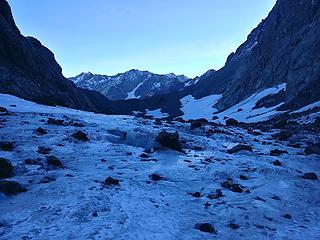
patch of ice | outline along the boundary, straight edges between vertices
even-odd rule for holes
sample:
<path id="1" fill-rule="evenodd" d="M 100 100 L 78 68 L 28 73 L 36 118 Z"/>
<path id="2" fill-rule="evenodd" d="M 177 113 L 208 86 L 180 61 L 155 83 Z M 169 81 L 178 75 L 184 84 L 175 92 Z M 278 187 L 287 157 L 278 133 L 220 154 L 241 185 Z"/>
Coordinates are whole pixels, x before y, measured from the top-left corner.
<path id="1" fill-rule="evenodd" d="M 133 90 L 128 93 L 126 100 L 129 99 L 135 99 L 139 97 L 138 95 L 137 97 L 135 93 L 140 86 L 143 85 L 144 81 L 140 83 L 133 89 Z"/>
<path id="2" fill-rule="evenodd" d="M 147 110 L 147 115 L 152 116 L 155 118 L 164 118 L 169 116 L 170 115 L 166 113 L 162 113 L 161 110 L 162 109 L 155 109 L 157 110 L 153 110 L 151 111 Z"/>

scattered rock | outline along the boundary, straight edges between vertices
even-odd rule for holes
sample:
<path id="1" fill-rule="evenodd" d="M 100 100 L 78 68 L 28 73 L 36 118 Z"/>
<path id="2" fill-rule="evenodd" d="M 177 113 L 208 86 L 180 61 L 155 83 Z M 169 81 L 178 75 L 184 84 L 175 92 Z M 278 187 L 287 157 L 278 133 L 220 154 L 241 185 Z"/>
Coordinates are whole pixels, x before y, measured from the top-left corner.
<path id="1" fill-rule="evenodd" d="M 287 154 L 288 152 L 284 150 L 274 149 L 276 150 L 271 150 L 270 153 L 271 156 L 279 156 L 283 154 Z"/>
<path id="2" fill-rule="evenodd" d="M 196 198 L 200 198 L 201 197 L 201 193 L 199 192 L 195 192 L 190 194 L 192 195 L 192 196 Z"/>
<path id="3" fill-rule="evenodd" d="M 62 167 L 63 165 L 59 159 L 54 156 L 49 156 L 48 158 L 47 156 L 47 161 L 48 165 L 51 165 L 57 167 Z"/>
<path id="4" fill-rule="evenodd" d="M 179 140 L 179 136 L 178 132 L 172 133 L 166 132 L 168 131 L 163 130 L 158 134 L 156 138 L 156 142 L 157 142 L 164 147 L 172 149 L 177 151 L 182 152 L 182 148 L 181 144 Z"/>
<path id="5" fill-rule="evenodd" d="M 49 118 L 47 121 L 48 124 L 61 126 L 65 126 L 67 124 L 65 124 L 64 120 L 56 119 L 53 118 Z"/>
<path id="6" fill-rule="evenodd" d="M 312 180 L 318 180 L 318 177 L 316 173 L 310 172 L 309 173 L 305 173 L 302 177 L 303 179 Z"/>
<path id="7" fill-rule="evenodd" d="M 208 124 L 208 120 L 207 120 L 203 118 L 195 120 L 193 120 L 189 121 L 191 122 L 190 129 L 191 130 L 202 127 L 203 126 L 207 124 Z"/>
<path id="8" fill-rule="evenodd" d="M 18 194 L 19 193 L 24 192 L 27 190 L 21 184 L 15 181 L 1 181 L 0 184 L 0 192 L 4 193 L 4 194 L 9 196 Z"/>
<path id="9" fill-rule="evenodd" d="M 286 219 L 292 219 L 292 216 L 289 214 L 287 213 L 282 216 Z"/>
<path id="10" fill-rule="evenodd" d="M 313 144 L 307 147 L 307 149 L 306 147 L 304 151 L 306 154 L 307 155 L 315 154 L 320 155 L 320 143 L 316 143 L 314 144 Z"/>
<path id="11" fill-rule="evenodd" d="M 282 120 L 280 120 L 274 124 L 274 128 L 278 128 L 279 129 L 283 128 L 288 125 L 288 121 L 284 119 Z"/>
<path id="12" fill-rule="evenodd" d="M 49 153 L 52 149 L 47 147 L 39 146 L 37 151 L 40 155 L 41 154 L 45 155 Z"/>
<path id="13" fill-rule="evenodd" d="M 248 177 L 244 176 L 245 175 L 240 175 L 239 179 L 240 178 L 242 180 L 248 180 Z"/>
<path id="14" fill-rule="evenodd" d="M 39 159 L 35 159 L 29 158 L 27 159 L 23 162 L 27 165 L 42 165 L 42 163 L 41 159 L 37 158 Z"/>
<path id="15" fill-rule="evenodd" d="M 92 213 L 92 217 L 98 217 L 98 213 L 96 211 Z"/>
<path id="16" fill-rule="evenodd" d="M 291 136 L 292 137 L 293 134 L 291 132 L 287 131 L 280 131 L 282 132 L 272 135 L 273 138 L 277 140 L 284 141 L 288 140 Z"/>
<path id="17" fill-rule="evenodd" d="M 89 141 L 89 137 L 88 139 L 87 134 L 79 130 L 80 131 L 77 131 L 71 135 L 72 137 L 80 141 Z"/>
<path id="18" fill-rule="evenodd" d="M 149 175 L 149 178 L 154 181 L 157 181 L 164 180 L 164 178 L 157 174 L 153 174 Z"/>
<path id="19" fill-rule="evenodd" d="M 40 135 L 46 135 L 48 132 L 44 129 L 40 127 L 36 129 L 36 133 Z"/>
<path id="20" fill-rule="evenodd" d="M 224 188 L 230 189 L 233 183 L 230 181 L 226 181 L 222 183 L 221 182 L 221 186 Z"/>
<path id="21" fill-rule="evenodd" d="M 242 187 L 238 184 L 232 184 L 232 186 L 230 188 L 231 191 L 234 192 L 239 193 L 243 193 L 243 191 Z"/>
<path id="22" fill-rule="evenodd" d="M 142 153 L 140 156 L 140 158 L 149 158 L 150 156 L 146 153 Z"/>
<path id="23" fill-rule="evenodd" d="M 53 181 L 56 181 L 56 178 L 51 176 L 46 176 L 42 178 L 39 183 L 49 183 Z"/>
<path id="24" fill-rule="evenodd" d="M 278 166 L 282 166 L 282 163 L 278 160 L 277 160 L 273 162 L 273 165 Z"/>
<path id="25" fill-rule="evenodd" d="M 227 149 L 227 153 L 232 154 L 236 153 L 240 151 L 248 151 L 252 152 L 253 150 L 251 146 L 243 144 L 239 144 L 237 145 L 232 148 L 228 150 Z"/>
<path id="26" fill-rule="evenodd" d="M 3 141 L 1 141 L 0 144 L 0 149 L 3 151 L 12 151 L 14 147 L 13 144 L 13 142 Z"/>
<path id="27" fill-rule="evenodd" d="M 226 125 L 229 126 L 238 126 L 239 124 L 240 123 L 236 120 L 232 118 L 228 118 L 226 121 Z"/>
<path id="28" fill-rule="evenodd" d="M 113 177 L 109 177 L 105 179 L 104 183 L 108 186 L 118 186 L 120 185 L 120 181 L 117 179 L 111 178 Z"/>
<path id="29" fill-rule="evenodd" d="M 221 190 L 219 189 L 218 188 L 214 194 L 209 194 L 208 197 L 210 199 L 217 199 L 224 196 L 223 195 L 223 194 Z"/>
<path id="30" fill-rule="evenodd" d="M 217 233 L 214 227 L 209 223 L 200 223 L 202 224 L 197 224 L 195 225 L 195 229 L 196 229 L 202 232 L 211 233 L 216 234 Z"/>
<path id="31" fill-rule="evenodd" d="M 12 174 L 13 168 L 12 164 L 8 159 L 4 158 L 0 158 L 0 178 L 7 178 L 11 176 Z"/>
<path id="32" fill-rule="evenodd" d="M 5 113 L 9 111 L 5 108 L 3 107 L 0 107 L 0 111 L 1 113 Z"/>
<path id="33" fill-rule="evenodd" d="M 76 122 L 72 122 L 68 124 L 71 126 L 78 127 L 83 127 L 85 126 L 81 123 Z"/>
<path id="34" fill-rule="evenodd" d="M 238 229 L 241 227 L 237 224 L 233 223 L 229 223 L 227 226 L 232 229 Z"/>
<path id="35" fill-rule="evenodd" d="M 272 199 L 280 201 L 281 199 L 279 196 L 275 195 L 274 196 L 273 194 Z"/>

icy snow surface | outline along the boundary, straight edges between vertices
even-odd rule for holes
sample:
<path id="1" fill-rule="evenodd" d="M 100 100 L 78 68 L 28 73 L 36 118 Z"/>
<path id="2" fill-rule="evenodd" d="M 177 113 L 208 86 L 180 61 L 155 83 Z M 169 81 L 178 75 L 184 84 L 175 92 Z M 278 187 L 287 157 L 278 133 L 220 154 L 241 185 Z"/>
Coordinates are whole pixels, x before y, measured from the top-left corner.
<path id="1" fill-rule="evenodd" d="M 179 123 L 156 125 L 150 120 L 124 116 L 110 116 L 85 112 L 59 107 L 50 107 L 33 103 L 8 95 L 0 94 L 0 106 L 8 108 L 12 115 L 0 115 L 0 141 L 14 141 L 14 148 L 12 152 L 0 152 L 0 156 L 10 159 L 15 167 L 14 179 L 25 185 L 29 191 L 10 197 L 0 195 L 0 239 L 33 239 L 37 240 L 50 239 L 148 239 L 160 240 L 241 239 L 316 239 L 320 234 L 319 182 L 301 179 L 302 172 L 315 172 L 320 175 L 320 163 L 317 155 L 304 156 L 302 148 L 288 147 L 285 143 L 269 140 L 272 132 L 265 132 L 259 136 L 249 135 L 245 129 L 230 127 L 218 127 L 208 126 L 204 129 L 190 131 L 188 124 Z M 156 145 L 154 139 L 156 134 L 163 129 L 177 130 L 184 143 L 185 154 L 163 149 L 151 153 L 148 161 L 141 161 L 140 155 L 145 149 Z M 62 161 L 64 168 L 54 169 L 43 166 L 24 165 L 24 160 L 28 158 L 39 158 L 44 161 L 45 156 L 37 153 L 38 145 L 52 148 L 50 155 L 54 155 Z M 228 178 L 233 178 L 234 182 L 241 184 L 248 193 L 235 193 L 219 185 Z M 225 151 L 239 142 L 249 144 L 253 147 L 253 152 L 247 152 L 231 155 Z M 46 121 L 49 117 L 82 123 L 85 127 L 47 125 Z M 212 223 L 218 234 L 203 233 L 195 229 L 195 223 Z M 87 133 L 90 142 L 76 142 L 71 136 L 77 129 Z M 120 186 L 106 187 L 103 183 L 104 179 L 109 176 L 120 180 Z M 214 193 L 216 189 L 221 189 L 224 196 L 218 199 L 207 199 L 208 193 Z M 270 156 L 269 151 L 276 148 L 290 152 L 277 157 Z M 148 176 L 154 173 L 161 174 L 165 179 L 157 182 L 150 180 Z M 39 136 L 34 132 L 40 126 L 48 131 L 47 135 Z M 39 183 L 44 176 L 52 176 L 57 180 L 47 183 Z M 203 133 L 211 128 L 219 131 L 211 136 Z M 198 191 L 202 194 L 200 198 L 195 198 L 189 194 Z M 232 229 L 227 226 L 231 223 L 239 224 L 239 229 Z M 281 161 L 283 166 L 279 167 L 271 163 L 276 160 Z M 247 175 L 248 180 L 239 180 L 239 174 Z M 123 132 L 127 133 L 126 141 L 121 138 Z M 287 213 L 291 215 L 292 219 L 282 218 Z M 279 200 L 272 198 L 276 194 Z"/>
<path id="2" fill-rule="evenodd" d="M 221 95 L 212 95 L 199 99 L 195 99 L 193 96 L 189 95 L 181 99 L 182 106 L 181 110 L 184 114 L 182 117 L 186 120 L 204 118 L 211 121 L 213 114 L 218 110 L 212 107 L 218 102 L 218 100 L 223 96 Z"/>
<path id="3" fill-rule="evenodd" d="M 169 116 L 170 115 L 166 113 L 162 113 L 161 110 L 162 109 L 158 109 L 154 110 L 151 110 L 153 111 L 147 110 L 147 111 L 146 115 L 151 116 L 153 116 L 155 118 L 160 118 L 158 119 L 164 118 Z"/>

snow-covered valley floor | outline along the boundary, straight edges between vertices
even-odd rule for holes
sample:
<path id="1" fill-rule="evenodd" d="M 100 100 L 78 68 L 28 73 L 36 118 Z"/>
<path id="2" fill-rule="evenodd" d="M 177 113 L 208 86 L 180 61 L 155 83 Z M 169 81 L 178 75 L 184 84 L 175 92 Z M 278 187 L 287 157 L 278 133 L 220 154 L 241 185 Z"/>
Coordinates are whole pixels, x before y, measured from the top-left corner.
<path id="1" fill-rule="evenodd" d="M 289 147 L 288 141 L 276 141 L 271 136 L 276 130 L 264 131 L 262 135 L 250 134 L 245 128 L 219 126 L 206 126 L 201 129 L 189 130 L 189 124 L 176 122 L 157 124 L 153 121 L 126 116 L 109 116 L 67 109 L 39 105 L 6 95 L 0 95 L 0 106 L 7 108 L 11 115 L 0 115 L 0 141 L 14 142 L 12 151 L 0 151 L 0 156 L 10 160 L 14 166 L 15 175 L 10 180 L 18 181 L 27 188 L 27 192 L 12 196 L 0 195 L 0 239 L 154 239 L 182 239 L 317 239 L 320 235 L 320 187 L 319 180 L 314 181 L 300 178 L 305 172 L 314 172 L 320 175 L 320 166 L 319 155 L 304 155 L 304 148 L 308 141 L 312 141 L 318 137 L 318 133 L 303 133 L 304 138 L 295 139 L 296 143 L 300 141 L 301 147 Z M 156 146 L 154 139 L 157 133 L 164 129 L 178 130 L 185 153 L 162 149 L 148 153 L 146 158 L 140 157 L 144 150 Z M 251 145 L 254 151 L 242 151 L 230 155 L 227 150 L 240 143 Z M 233 182 L 240 185 L 244 192 L 234 192 L 220 185 L 231 177 Z M 63 163 L 63 168 L 54 168 L 46 165 L 46 156 L 56 156 Z M 200 232 L 194 225 L 208 222 L 215 228 L 216 233 Z M 87 134 L 89 141 L 79 141 L 73 138 L 72 134 L 79 130 Z M 105 186 L 104 181 L 108 177 L 120 180 L 120 186 Z M 66 126 L 47 124 L 49 118 L 62 119 L 66 122 Z M 277 156 L 270 156 L 270 150 L 284 150 L 288 152 Z M 43 165 L 24 164 L 27 158 L 35 159 Z M 216 199 L 207 198 L 218 190 L 224 194 Z M 150 174 L 159 174 L 163 179 L 159 181 L 150 179 Z M 40 135 L 34 131 L 40 127 L 46 130 L 48 134 Z M 38 147 L 49 148 L 45 154 L 38 153 Z M 282 166 L 273 165 L 277 159 Z M 43 181 L 45 176 L 50 181 Z"/>

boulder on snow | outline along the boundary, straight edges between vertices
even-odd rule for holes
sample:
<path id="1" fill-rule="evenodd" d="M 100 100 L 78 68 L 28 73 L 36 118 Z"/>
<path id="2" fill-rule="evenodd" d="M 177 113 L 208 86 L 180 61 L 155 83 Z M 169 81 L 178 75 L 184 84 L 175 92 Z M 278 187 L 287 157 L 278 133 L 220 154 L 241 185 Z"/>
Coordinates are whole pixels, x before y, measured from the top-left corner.
<path id="1" fill-rule="evenodd" d="M 19 193 L 27 191 L 21 184 L 15 181 L 1 181 L 0 184 L 0 192 L 4 193 L 4 194 L 9 196 L 18 194 Z"/>
<path id="2" fill-rule="evenodd" d="M 309 173 L 305 173 L 302 177 L 303 179 L 312 180 L 318 180 L 318 177 L 316 173 L 310 172 Z"/>
<path id="3" fill-rule="evenodd" d="M 117 179 L 111 177 L 107 177 L 104 182 L 107 186 L 118 186 L 120 185 L 120 181 Z"/>
<path id="4" fill-rule="evenodd" d="M 64 121 L 64 120 L 57 119 L 51 118 L 50 117 L 47 121 L 48 124 L 52 125 L 65 126 L 66 124 Z"/>
<path id="5" fill-rule="evenodd" d="M 287 154 L 288 152 L 284 150 L 274 149 L 275 150 L 271 150 L 270 153 L 271 156 L 279 156 L 283 154 Z"/>
<path id="6" fill-rule="evenodd" d="M 217 199 L 224 196 L 223 195 L 223 194 L 221 190 L 219 189 L 218 188 L 214 194 L 209 194 L 207 197 L 210 199 Z"/>
<path id="7" fill-rule="evenodd" d="M 273 165 L 278 166 L 282 166 L 282 163 L 278 160 L 277 160 L 273 162 Z"/>
<path id="8" fill-rule="evenodd" d="M 170 133 L 164 130 L 158 134 L 156 138 L 156 142 L 157 142 L 164 147 L 172 149 L 177 151 L 182 152 L 182 147 L 179 139 L 179 135 L 178 132 Z"/>
<path id="9" fill-rule="evenodd" d="M 0 178 L 7 178 L 11 176 L 12 174 L 13 167 L 11 162 L 8 159 L 4 158 L 0 158 Z"/>
<path id="10" fill-rule="evenodd" d="M 236 119 L 230 118 L 229 117 L 226 121 L 226 125 L 229 126 L 238 126 L 239 124 L 239 123 Z"/>
<path id="11" fill-rule="evenodd" d="M 37 134 L 42 135 L 44 135 L 48 133 L 46 130 L 40 127 L 35 130 Z"/>
<path id="12" fill-rule="evenodd" d="M 304 152 L 306 152 L 304 153 L 308 155 L 315 154 L 320 155 L 320 143 L 314 143 L 316 144 L 309 145 L 309 146 L 305 148 Z"/>
<path id="13" fill-rule="evenodd" d="M 157 181 L 164 180 L 164 178 L 157 174 L 153 174 L 149 175 L 149 178 L 154 181 Z"/>
<path id="14" fill-rule="evenodd" d="M 5 113 L 9 111 L 5 108 L 3 107 L 0 107 L 0 111 L 1 113 Z"/>
<path id="15" fill-rule="evenodd" d="M 199 128 L 207 124 L 208 124 L 208 120 L 203 118 L 194 120 L 189 121 L 191 122 L 190 128 L 191 130 L 194 129 Z"/>
<path id="16" fill-rule="evenodd" d="M 217 233 L 214 227 L 209 223 L 200 223 L 195 225 L 195 229 L 196 229 L 202 232 L 211 233 L 216 234 Z"/>
<path id="17" fill-rule="evenodd" d="M 253 150 L 251 146 L 243 144 L 239 144 L 237 145 L 232 148 L 228 150 L 227 149 L 227 153 L 232 154 L 236 153 L 240 151 L 248 151 L 252 152 Z"/>
<path id="18" fill-rule="evenodd" d="M 89 141 L 89 139 L 86 133 L 83 132 L 79 130 L 80 131 L 77 131 L 71 135 L 72 137 L 80 141 Z"/>
<path id="19" fill-rule="evenodd" d="M 55 167 L 62 167 L 63 165 L 59 159 L 54 156 L 51 156 L 47 157 L 47 164 L 50 165 L 54 166 Z"/>
<path id="20" fill-rule="evenodd" d="M 282 131 L 278 133 L 272 135 L 273 138 L 277 140 L 284 141 L 288 140 L 291 136 L 292 137 L 293 134 L 291 132 L 287 131 Z"/>
<path id="21" fill-rule="evenodd" d="M 3 141 L 1 141 L 0 144 L 0 149 L 3 151 L 12 151 L 14 146 L 13 147 L 13 142 Z"/>
<path id="22" fill-rule="evenodd" d="M 40 155 L 41 154 L 45 155 L 49 153 L 52 149 L 47 147 L 39 146 L 37 151 Z"/>

